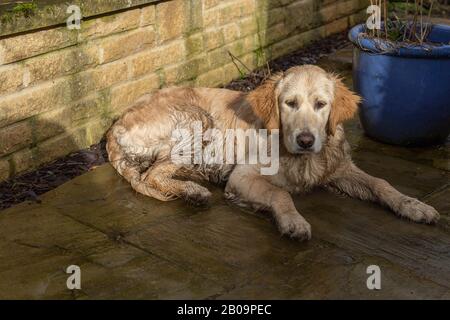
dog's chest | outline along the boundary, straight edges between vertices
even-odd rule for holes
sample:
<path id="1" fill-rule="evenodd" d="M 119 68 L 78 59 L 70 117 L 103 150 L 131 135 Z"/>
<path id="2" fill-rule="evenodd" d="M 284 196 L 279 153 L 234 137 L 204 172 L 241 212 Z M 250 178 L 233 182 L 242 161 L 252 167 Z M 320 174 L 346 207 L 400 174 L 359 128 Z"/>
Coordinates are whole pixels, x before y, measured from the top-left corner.
<path id="1" fill-rule="evenodd" d="M 287 188 L 288 188 L 290 192 L 297 193 L 306 192 L 317 186 L 322 184 L 327 171 L 327 164 L 325 160 L 319 157 L 315 158 L 305 157 L 294 158 L 290 157 L 283 158 L 280 159 L 280 172 Z"/>

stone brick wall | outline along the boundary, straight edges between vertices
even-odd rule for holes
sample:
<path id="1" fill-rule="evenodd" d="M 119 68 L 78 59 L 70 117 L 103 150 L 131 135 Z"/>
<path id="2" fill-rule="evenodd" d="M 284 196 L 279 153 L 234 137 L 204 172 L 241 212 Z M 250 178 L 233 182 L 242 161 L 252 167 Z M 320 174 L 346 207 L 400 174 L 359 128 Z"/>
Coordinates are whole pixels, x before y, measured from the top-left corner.
<path id="1" fill-rule="evenodd" d="M 32 169 L 67 154 L 98 142 L 116 117 L 132 102 L 144 93 L 169 85 L 220 86 L 241 75 L 229 57 L 228 50 L 251 68 L 299 48 L 312 40 L 341 31 L 365 19 L 368 0 L 172 0 L 147 4 L 141 1 L 137 5 L 83 19 L 80 30 L 68 30 L 64 24 L 0 35 L 0 180 Z"/>

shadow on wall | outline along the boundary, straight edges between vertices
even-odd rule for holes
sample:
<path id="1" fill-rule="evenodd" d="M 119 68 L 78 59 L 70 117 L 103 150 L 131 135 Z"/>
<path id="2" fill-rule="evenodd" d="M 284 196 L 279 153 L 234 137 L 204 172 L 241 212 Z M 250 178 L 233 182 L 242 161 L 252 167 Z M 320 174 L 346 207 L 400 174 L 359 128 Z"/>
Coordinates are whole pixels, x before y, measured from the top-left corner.
<path id="1" fill-rule="evenodd" d="M 52 133 L 52 136 L 36 144 L 36 139 L 31 148 L 26 148 L 5 156 L 9 160 L 11 179 L 0 182 L 0 211 L 24 201 L 40 202 L 38 196 L 108 161 L 105 149 L 105 140 L 103 139 L 98 143 L 92 145 L 88 148 L 80 150 L 91 137 L 89 127 L 85 127 L 72 132 L 67 132 L 64 127 L 54 122 L 40 121 L 35 121 L 34 128 L 40 128 Z M 5 135 L 0 143 L 0 156 L 9 153 L 8 141 L 13 142 L 14 136 Z M 38 135 L 33 131 L 33 140 L 46 132 L 42 131 Z M 57 160 L 52 161 L 56 156 Z"/>
<path id="2" fill-rule="evenodd" d="M 365 13 L 363 9 L 366 7 L 364 1 L 352 0 L 335 1 L 325 0 L 311 0 L 307 1 L 285 0 L 263 0 L 257 2 L 257 31 L 259 48 L 255 52 L 256 65 L 262 65 L 265 59 L 271 60 L 294 51 L 304 46 L 310 42 L 347 29 L 349 25 L 357 22 L 365 17 Z"/>

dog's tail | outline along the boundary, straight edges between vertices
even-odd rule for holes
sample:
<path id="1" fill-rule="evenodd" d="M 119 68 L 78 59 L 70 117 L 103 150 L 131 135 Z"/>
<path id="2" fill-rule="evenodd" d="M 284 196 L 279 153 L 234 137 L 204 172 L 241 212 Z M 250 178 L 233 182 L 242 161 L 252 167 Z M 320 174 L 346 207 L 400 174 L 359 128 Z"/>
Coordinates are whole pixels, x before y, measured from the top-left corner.
<path id="1" fill-rule="evenodd" d="M 106 148 L 111 165 L 115 168 L 118 173 L 129 182 L 134 190 L 144 195 L 149 196 L 162 201 L 168 201 L 176 199 L 176 196 L 170 194 L 166 194 L 154 188 L 149 184 L 141 180 L 141 174 L 139 170 L 139 167 L 131 165 L 129 161 L 127 161 L 127 156 L 122 147 L 118 142 L 114 133 L 117 128 L 118 127 L 114 126 L 107 132 L 107 141 Z"/>

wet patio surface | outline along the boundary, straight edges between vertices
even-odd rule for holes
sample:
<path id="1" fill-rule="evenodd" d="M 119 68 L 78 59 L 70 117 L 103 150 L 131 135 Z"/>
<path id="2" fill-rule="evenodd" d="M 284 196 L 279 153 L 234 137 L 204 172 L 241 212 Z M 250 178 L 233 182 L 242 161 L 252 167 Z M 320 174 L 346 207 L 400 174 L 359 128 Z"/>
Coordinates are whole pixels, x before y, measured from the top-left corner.
<path id="1" fill-rule="evenodd" d="M 312 225 L 313 239 L 305 244 L 282 238 L 268 217 L 231 206 L 224 199 L 220 187 L 210 186 L 214 194 L 210 207 L 201 209 L 187 206 L 181 200 L 165 203 L 136 194 L 114 171 L 108 163 L 41 196 L 42 203 L 23 203 L 0 213 L 0 298 L 61 299 L 179 299 L 291 299 L 400 298 L 407 299 L 430 298 L 450 299 L 450 144 L 427 149 L 408 149 L 381 144 L 365 137 L 357 120 L 345 126 L 355 162 L 369 173 L 387 180 L 402 192 L 418 198 L 435 207 L 441 214 L 441 221 L 435 226 L 417 224 L 396 218 L 391 212 L 374 204 L 344 197 L 318 190 L 306 195 L 295 197 L 297 208 Z M 349 76 L 349 50 L 342 50 L 319 63 L 326 68 Z M 68 275 L 64 272 L 69 265 L 78 265 L 81 269 L 81 290 L 70 290 L 65 286 Z M 368 290 L 366 268 L 370 265 L 378 265 L 381 270 L 381 290 Z"/>

